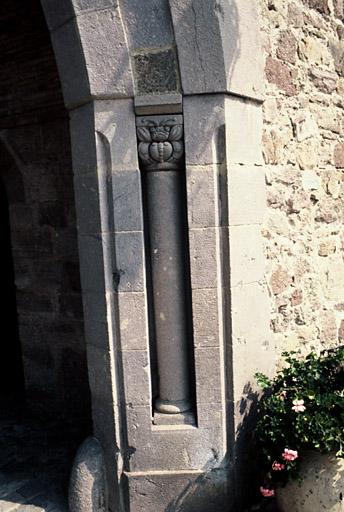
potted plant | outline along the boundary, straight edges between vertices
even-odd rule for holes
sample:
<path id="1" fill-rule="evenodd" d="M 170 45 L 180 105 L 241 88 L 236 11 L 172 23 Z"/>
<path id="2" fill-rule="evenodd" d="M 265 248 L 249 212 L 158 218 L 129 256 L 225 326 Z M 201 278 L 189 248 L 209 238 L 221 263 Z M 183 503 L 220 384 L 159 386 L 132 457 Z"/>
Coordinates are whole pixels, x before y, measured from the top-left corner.
<path id="1" fill-rule="evenodd" d="M 316 354 L 313 352 L 304 358 L 297 357 L 295 352 L 283 354 L 286 364 L 272 380 L 262 373 L 256 373 L 257 382 L 264 391 L 259 403 L 258 421 L 256 429 L 256 435 L 262 479 L 260 491 L 264 498 L 276 497 L 281 512 L 335 512 L 344 511 L 344 347 L 339 347 Z"/>

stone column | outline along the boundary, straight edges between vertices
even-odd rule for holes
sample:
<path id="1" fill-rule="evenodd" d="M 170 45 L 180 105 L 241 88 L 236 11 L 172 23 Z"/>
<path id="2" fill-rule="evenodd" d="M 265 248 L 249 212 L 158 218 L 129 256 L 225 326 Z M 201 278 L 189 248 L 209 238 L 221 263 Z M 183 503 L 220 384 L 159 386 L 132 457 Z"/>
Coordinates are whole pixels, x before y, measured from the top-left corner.
<path id="1" fill-rule="evenodd" d="M 187 282 L 186 273 L 186 252 L 187 248 L 186 229 L 183 206 L 184 197 L 183 188 L 183 156 L 184 152 L 182 116 L 178 115 L 170 118 L 159 116 L 141 117 L 137 118 L 137 133 L 139 141 L 139 154 L 145 174 L 149 248 L 152 280 L 153 310 L 159 379 L 159 397 L 154 406 L 158 412 L 169 414 L 177 414 L 188 410 L 192 407 L 189 398 L 188 343 L 187 336 L 186 291 Z"/>

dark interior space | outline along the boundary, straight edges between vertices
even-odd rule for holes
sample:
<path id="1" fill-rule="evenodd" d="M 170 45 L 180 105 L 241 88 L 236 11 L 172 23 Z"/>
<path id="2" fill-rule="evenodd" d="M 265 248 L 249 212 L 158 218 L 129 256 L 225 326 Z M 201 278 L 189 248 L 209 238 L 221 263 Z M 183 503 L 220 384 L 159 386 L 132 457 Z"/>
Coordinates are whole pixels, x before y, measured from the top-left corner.
<path id="1" fill-rule="evenodd" d="M 21 349 L 19 334 L 16 304 L 13 264 L 11 247 L 10 230 L 8 210 L 8 203 L 5 189 L 2 181 L 0 179 L 0 205 L 1 231 L 2 249 L 0 252 L 0 265 L 3 270 L 2 289 L 2 293 L 4 298 L 1 309 L 2 325 L 3 334 L 0 346 L 0 402 L 3 406 L 0 410 L 0 419 L 8 414 L 12 407 L 15 405 L 17 409 L 22 407 L 24 398 L 24 380 Z"/>
<path id="2" fill-rule="evenodd" d="M 0 339 L 0 510 L 11 511 L 33 507 L 50 512 L 65 512 L 67 505 L 68 478 L 78 445 L 92 432 L 90 396 L 88 381 L 81 295 L 68 115 L 64 106 L 60 83 L 48 30 L 39 0 L 2 0 L 0 12 L 0 210 L 2 241 L 1 257 L 3 301 L 1 311 L 3 333 Z"/>

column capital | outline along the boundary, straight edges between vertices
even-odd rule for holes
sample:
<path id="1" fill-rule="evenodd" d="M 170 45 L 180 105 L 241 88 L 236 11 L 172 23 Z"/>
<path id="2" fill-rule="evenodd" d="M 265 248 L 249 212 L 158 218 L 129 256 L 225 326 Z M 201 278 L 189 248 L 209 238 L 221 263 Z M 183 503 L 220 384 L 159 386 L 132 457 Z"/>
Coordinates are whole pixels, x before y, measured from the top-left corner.
<path id="1" fill-rule="evenodd" d="M 136 126 L 138 142 L 138 152 L 144 171 L 160 171 L 177 170 L 180 168 L 184 154 L 183 131 L 183 115 L 176 115 L 174 116 L 151 116 L 137 117 Z"/>

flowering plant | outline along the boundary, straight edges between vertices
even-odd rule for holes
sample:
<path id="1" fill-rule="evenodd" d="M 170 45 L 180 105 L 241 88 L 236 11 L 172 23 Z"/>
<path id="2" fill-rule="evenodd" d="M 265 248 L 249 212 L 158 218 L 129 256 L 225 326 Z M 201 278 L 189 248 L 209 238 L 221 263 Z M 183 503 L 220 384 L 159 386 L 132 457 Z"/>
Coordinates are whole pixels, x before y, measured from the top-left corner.
<path id="1" fill-rule="evenodd" d="M 273 497 L 275 484 L 286 482 L 291 477 L 300 478 L 300 463 L 306 450 L 317 450 L 323 453 L 333 452 L 339 457 L 344 457 L 344 347 L 338 347 L 334 349 L 323 351 L 319 356 L 313 352 L 303 359 L 297 357 L 295 352 L 283 353 L 287 365 L 272 379 L 261 373 L 256 374 L 257 382 L 264 391 L 259 404 L 259 411 L 256 436 L 264 477 L 260 492 L 265 497 Z"/>

